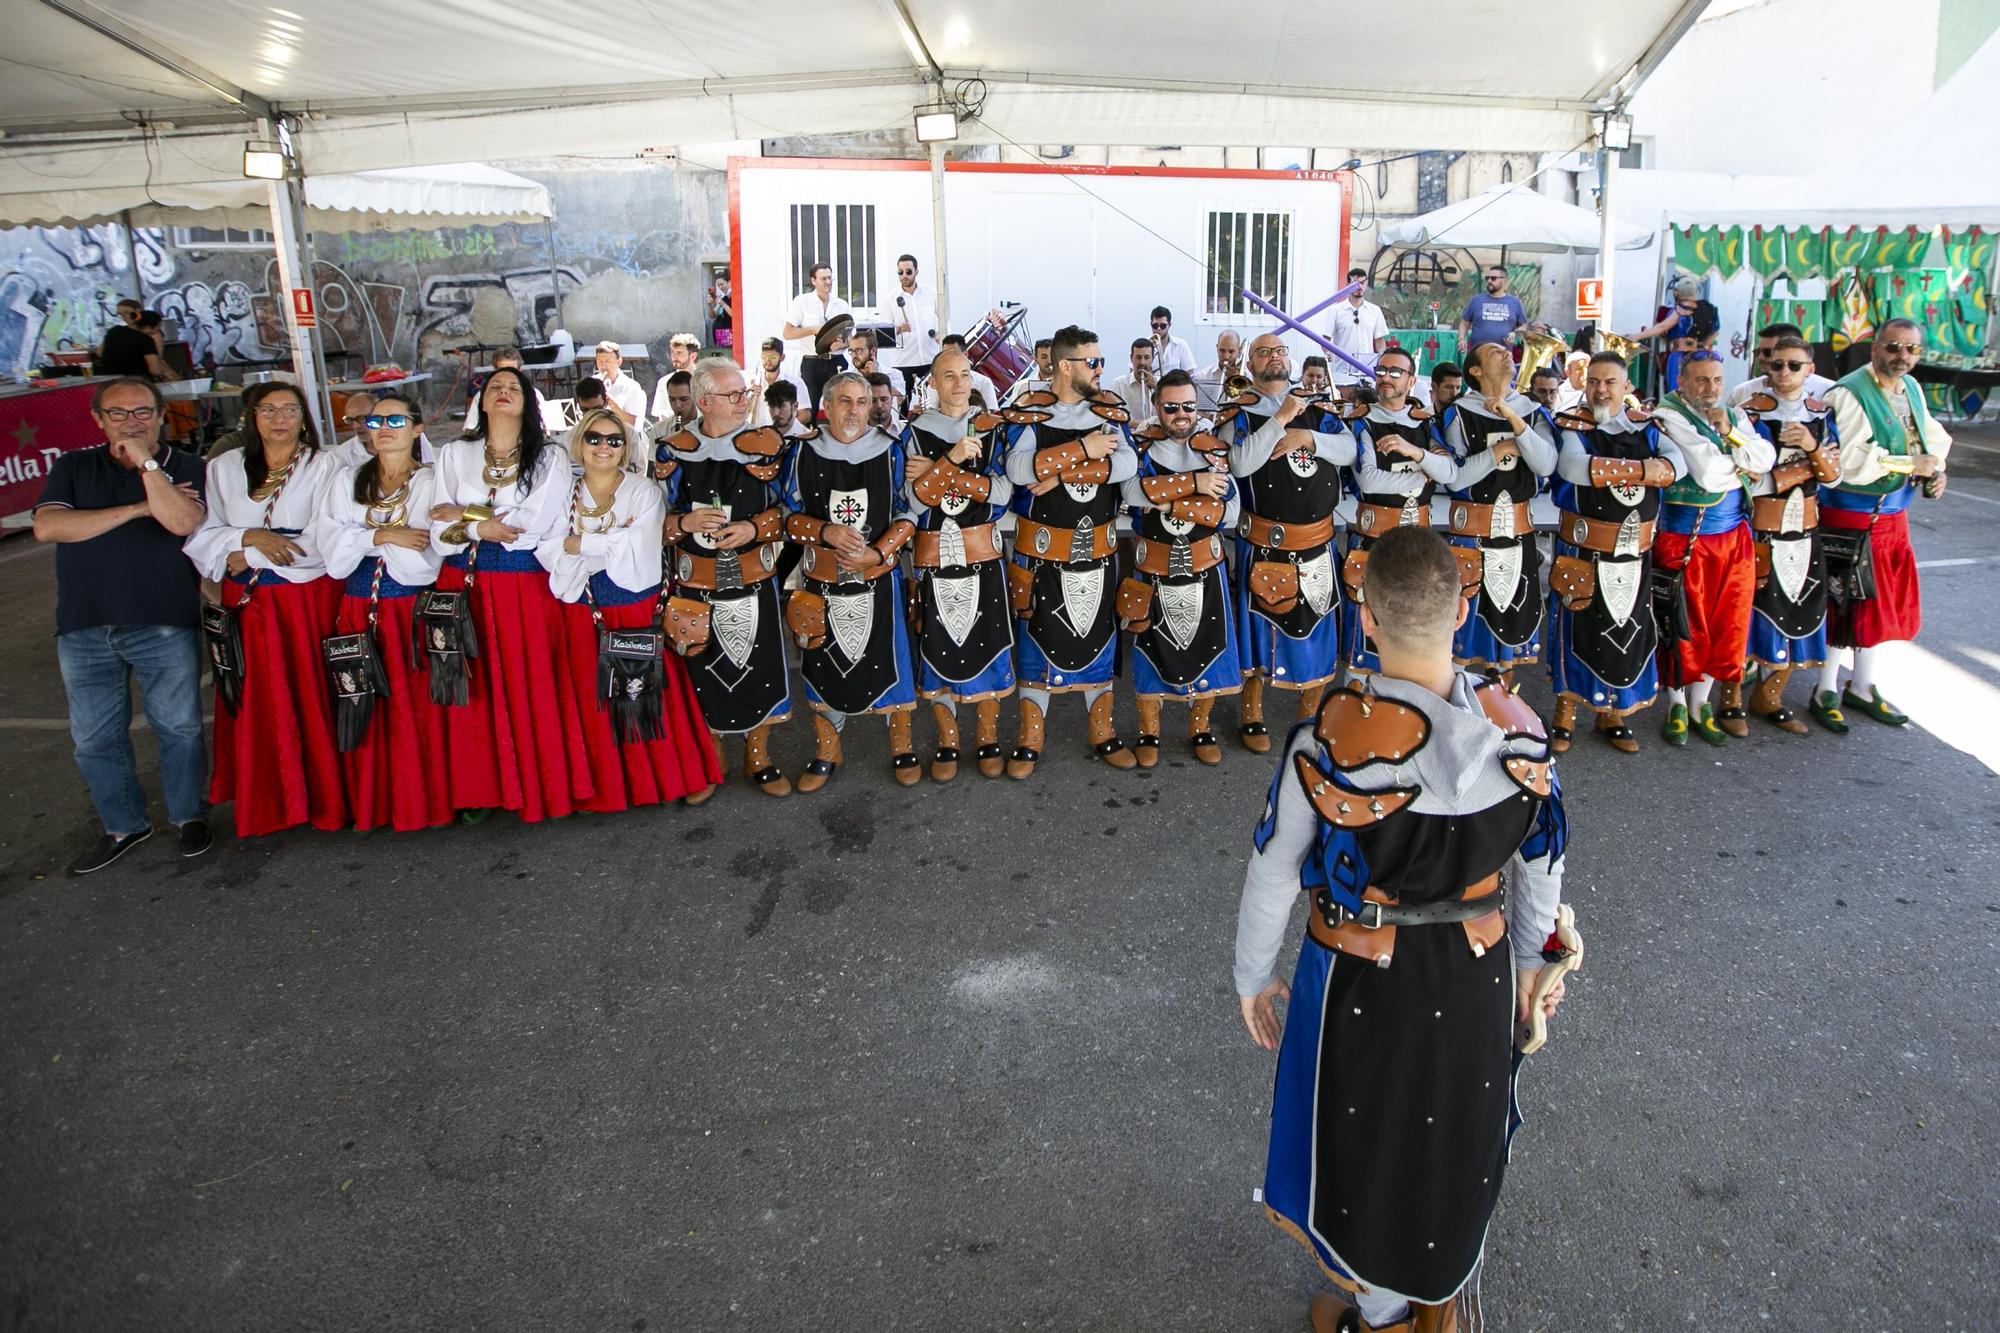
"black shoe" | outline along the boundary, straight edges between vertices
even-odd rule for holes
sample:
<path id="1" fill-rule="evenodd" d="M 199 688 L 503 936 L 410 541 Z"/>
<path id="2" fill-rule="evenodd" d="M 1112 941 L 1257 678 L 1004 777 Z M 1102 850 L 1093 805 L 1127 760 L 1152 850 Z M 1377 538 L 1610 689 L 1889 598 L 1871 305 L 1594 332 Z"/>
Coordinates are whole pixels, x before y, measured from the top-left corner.
<path id="1" fill-rule="evenodd" d="M 188 858 L 200 856 L 209 850 L 214 842 L 207 820 L 198 819 L 186 822 L 178 827 L 178 838 L 181 856 Z"/>
<path id="2" fill-rule="evenodd" d="M 71 876 L 85 875 L 109 866 L 132 848 L 152 836 L 154 830 L 150 827 L 139 832 L 123 836 L 103 835 L 92 848 L 69 865 L 68 872 Z"/>

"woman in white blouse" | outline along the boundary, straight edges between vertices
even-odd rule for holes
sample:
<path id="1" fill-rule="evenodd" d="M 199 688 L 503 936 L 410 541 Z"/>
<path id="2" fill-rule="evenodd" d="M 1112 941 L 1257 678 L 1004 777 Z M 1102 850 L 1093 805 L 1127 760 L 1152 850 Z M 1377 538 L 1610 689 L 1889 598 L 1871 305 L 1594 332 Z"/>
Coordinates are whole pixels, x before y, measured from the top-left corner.
<path id="1" fill-rule="evenodd" d="M 441 558 L 429 537 L 434 475 L 419 460 L 422 414 L 414 399 L 391 391 L 368 408 L 364 426 L 373 442 L 372 453 L 356 466 L 344 467 L 329 485 L 319 517 L 318 542 L 330 577 L 344 582 L 335 633 L 365 638 L 384 696 L 364 704 L 367 719 L 341 759 L 352 824 L 362 831 L 387 825 L 401 832 L 449 823 L 453 813 L 444 781 L 447 765 L 444 709 L 432 701 L 426 676 L 413 665 L 415 600 L 435 582 Z"/>
<path id="2" fill-rule="evenodd" d="M 718 758 L 678 654 L 666 650 L 659 628 L 662 582 L 664 501 L 657 483 L 630 468 L 644 441 L 612 411 L 600 409 L 586 413 L 570 435 L 570 454 L 582 471 L 574 478 L 566 522 L 538 548 L 555 596 L 563 602 L 568 677 L 576 694 L 595 791 L 583 808 L 603 812 L 682 799 L 693 805 L 708 800 L 721 777 Z"/>
<path id="3" fill-rule="evenodd" d="M 238 836 L 262 835 L 308 822 L 321 829 L 341 829 L 348 820 L 320 641 L 332 630 L 341 590 L 328 576 L 313 528 L 337 464 L 322 451 L 300 390 L 285 383 L 252 386 L 243 399 L 248 428 L 245 444 L 209 461 L 207 517 L 183 548 L 204 578 L 220 581 L 222 613 L 204 615 L 210 661 L 217 683 L 211 801 L 234 801 Z"/>
<path id="4" fill-rule="evenodd" d="M 562 648 L 562 614 L 535 550 L 561 529 L 568 516 L 573 471 L 562 448 L 550 445 L 525 375 L 515 368 L 494 370 L 480 393 L 480 423 L 468 436 L 439 450 L 430 519 L 432 540 L 445 559 L 436 584 L 440 591 L 464 591 L 469 601 L 464 619 L 468 680 L 463 702 L 445 709 L 450 803 L 474 823 L 496 807 L 514 810 L 527 822 L 570 815 L 593 794 L 591 771 L 582 747 L 580 716 Z M 424 626 L 434 683 L 442 667 L 434 621 Z"/>

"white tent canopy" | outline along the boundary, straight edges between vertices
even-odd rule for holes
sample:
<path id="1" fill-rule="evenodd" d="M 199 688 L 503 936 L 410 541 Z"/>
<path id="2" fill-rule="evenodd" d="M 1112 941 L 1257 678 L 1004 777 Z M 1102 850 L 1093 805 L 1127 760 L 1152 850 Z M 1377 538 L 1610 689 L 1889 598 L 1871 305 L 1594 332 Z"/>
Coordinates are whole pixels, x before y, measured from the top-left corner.
<path id="1" fill-rule="evenodd" d="M 899 125 L 939 87 L 983 108 L 965 138 L 1031 144 L 1322 145 L 1480 150 L 1570 149 L 1588 140 L 1592 109 L 1622 99 L 1699 16 L 1708 0 L 1544 0 L 1529 23 L 1515 7 L 1423 0 L 1387 7 L 1288 0 L 1242 15 L 1191 0 L 1156 0 L 1144 10 L 1032 0 L 974 9 L 962 0 L 824 0 L 786 5 L 750 24 L 692 24 L 684 4 L 636 0 L 614 7 L 558 0 L 496 13 L 473 6 L 366 0 L 283 9 L 239 0 L 120 0 L 115 13 L 89 0 L 20 0 L 9 15 L 10 77 L 0 89 L 0 194 L 51 189 L 50 176 L 100 187 L 224 179 L 236 170 L 246 126 L 275 112 L 297 118 L 293 135 L 307 173 L 346 172 L 497 156 L 629 153 L 681 143 L 866 131 Z M 134 119 L 155 127 L 143 148 Z"/>
<path id="2" fill-rule="evenodd" d="M 2000 37 L 1991 38 L 1911 116 L 1878 128 L 1873 138 L 1855 144 L 1842 166 L 1781 182 L 1713 204 L 1670 202 L 1667 220 L 1680 225 L 1927 227 L 1938 225 L 2000 229 L 2000 180 L 1993 168 L 2000 160 L 2000 118 L 1993 115 L 1993 89 L 2000 84 Z"/>
<path id="3" fill-rule="evenodd" d="M 357 232 L 443 225 L 459 226 L 541 222 L 554 214 L 546 186 L 478 162 L 307 177 L 304 186 L 308 226 L 320 233 Z M 0 226 L 93 225 L 129 219 L 137 226 L 175 225 L 249 229 L 269 227 L 269 189 L 264 181 L 244 178 L 238 170 L 234 178 L 137 188 L 112 186 L 0 195 Z"/>
<path id="4" fill-rule="evenodd" d="M 1505 183 L 1436 210 L 1383 227 L 1381 234 L 1383 244 L 1417 247 L 1506 248 L 1539 253 L 1569 252 L 1596 253 L 1600 242 L 1600 221 L 1597 213 L 1541 194 L 1525 183 Z M 1646 246 L 1654 233 L 1643 226 L 1617 226 L 1617 248 L 1626 249 Z"/>

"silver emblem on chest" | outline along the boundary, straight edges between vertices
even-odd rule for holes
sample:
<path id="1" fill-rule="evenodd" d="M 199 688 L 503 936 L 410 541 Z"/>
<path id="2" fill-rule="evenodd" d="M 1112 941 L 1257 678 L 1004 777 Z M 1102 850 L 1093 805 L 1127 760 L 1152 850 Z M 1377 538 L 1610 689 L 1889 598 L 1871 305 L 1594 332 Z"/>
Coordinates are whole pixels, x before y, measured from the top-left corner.
<path id="1" fill-rule="evenodd" d="M 869 537 L 869 497 L 866 489 L 852 490 L 831 490 L 828 497 L 828 519 L 832 522 L 855 529 L 865 537 Z"/>
<path id="2" fill-rule="evenodd" d="M 1804 506 L 1804 492 L 1802 488 L 1794 488 L 1787 497 L 1782 513 L 1780 528 L 1784 533 L 1796 533 L 1805 531 Z"/>
<path id="3" fill-rule="evenodd" d="M 1621 557 L 1635 556 L 1641 553 L 1640 542 L 1641 525 L 1636 511 L 1627 514 L 1621 523 L 1614 542 L 1614 554 Z"/>
<path id="4" fill-rule="evenodd" d="M 954 568 L 966 566 L 963 532 L 959 524 L 954 521 L 946 520 L 938 530 L 940 568 Z"/>
<path id="5" fill-rule="evenodd" d="M 1310 448 L 1301 448 L 1289 451 L 1286 455 L 1286 461 L 1291 471 L 1300 478 L 1309 479 L 1315 476 L 1319 467 L 1319 461 L 1316 452 Z"/>

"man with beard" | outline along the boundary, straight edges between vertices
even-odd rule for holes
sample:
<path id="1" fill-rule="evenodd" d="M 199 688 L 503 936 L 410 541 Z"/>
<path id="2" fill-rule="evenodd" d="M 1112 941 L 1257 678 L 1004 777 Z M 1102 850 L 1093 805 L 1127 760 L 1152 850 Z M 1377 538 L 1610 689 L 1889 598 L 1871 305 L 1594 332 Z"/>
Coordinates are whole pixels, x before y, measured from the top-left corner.
<path id="1" fill-rule="evenodd" d="M 1401 347 L 1389 347 L 1381 353 L 1375 369 L 1375 402 L 1353 430 L 1357 438 L 1356 480 L 1360 491 L 1343 566 L 1342 640 L 1345 661 L 1354 673 L 1370 673 L 1378 669 L 1377 654 L 1361 628 L 1359 594 L 1368 551 L 1379 534 L 1403 526 L 1430 527 L 1432 500 L 1437 489 L 1454 484 L 1458 467 L 1435 434 L 1433 414 L 1409 395 L 1415 378 L 1415 359 Z"/>
<path id="2" fill-rule="evenodd" d="M 698 362 L 694 376 L 696 419 L 692 427 L 668 437 L 663 484 L 668 511 L 663 530 L 675 583 L 667 618 L 668 633 L 683 656 L 708 728 L 718 736 L 744 735 L 744 772 L 765 795 L 788 796 L 792 786 L 769 755 L 769 730 L 790 715 L 789 678 L 778 592 L 779 557 L 784 547 L 784 511 L 777 486 L 784 440 L 771 428 L 748 428 L 748 390 L 738 369 L 725 359 Z"/>
<path id="3" fill-rule="evenodd" d="M 1263 709 L 1267 685 L 1298 692 L 1298 719 L 1314 716 L 1324 687 L 1340 670 L 1339 580 L 1333 557 L 1334 512 L 1342 493 L 1338 470 L 1356 461 L 1356 440 L 1332 415 L 1290 393 L 1289 354 L 1281 336 L 1266 333 L 1253 340 L 1248 357 L 1255 398 L 1223 406 L 1216 416 L 1215 433 L 1230 450 L 1230 470 L 1243 490 L 1238 552 L 1238 648 L 1245 677 L 1239 710 L 1239 737 L 1247 750 L 1264 754 L 1271 747 Z"/>
<path id="4" fill-rule="evenodd" d="M 785 344 L 782 339 L 771 337 L 764 340 L 760 348 L 759 367 L 750 378 L 749 385 L 753 393 L 753 425 L 773 424 L 768 413 L 768 390 L 780 383 L 790 384 L 794 392 L 793 407 L 810 399 L 802 379 L 784 365 Z"/>
<path id="5" fill-rule="evenodd" d="M 1685 624 L 1662 625 L 1659 658 L 1672 705 L 1661 734 L 1672 745 L 1685 746 L 1691 728 L 1708 744 L 1721 746 L 1729 735 L 1747 736 L 1742 709 L 1724 700 L 1731 713 L 1718 717 L 1708 700 L 1717 680 L 1740 689 L 1754 589 L 1755 567 L 1744 486 L 1772 468 L 1776 451 L 1739 412 L 1723 406 L 1723 357 L 1710 349 L 1688 352 L 1679 371 L 1679 387 L 1662 400 L 1654 418 L 1685 460 L 1685 474 L 1666 491 L 1655 553 L 1661 596 L 1676 618 L 1684 616 Z"/>
<path id="6" fill-rule="evenodd" d="M 1468 368 L 1469 386 L 1443 422 L 1443 436 L 1459 467 L 1449 510 L 1450 541 L 1457 546 L 1480 550 L 1481 582 L 1472 611 L 1456 634 L 1455 655 L 1461 666 L 1494 670 L 1510 682 L 1513 668 L 1540 660 L 1542 613 L 1539 554 L 1532 527 L 1530 504 L 1541 479 L 1553 473 L 1557 453 L 1548 421 L 1536 402 L 1512 390 L 1514 366 L 1505 342 L 1491 341 L 1479 345 Z"/>
<path id="7" fill-rule="evenodd" d="M 1751 521 L 1757 577 L 1748 640 L 1749 665 L 1761 672 L 1747 711 L 1794 735 L 1806 734 L 1806 723 L 1782 702 L 1787 681 L 1794 668 L 1819 668 L 1827 659 L 1827 581 L 1823 547 L 1819 532 L 1820 487 L 1837 484 L 1841 473 L 1831 410 L 1808 391 L 1813 361 L 1810 347 L 1800 336 L 1780 335 L 1764 359 L 1763 392 L 1739 401 L 1760 434 L 1773 443 L 1777 456 L 1771 472 L 1757 478 L 1751 489 Z M 1725 707 L 1740 706 L 1740 686 L 1725 686 Z"/>
<path id="8" fill-rule="evenodd" d="M 1124 423 L 1128 416 L 1117 396 L 1098 387 L 1104 361 L 1095 332 L 1070 325 L 1056 332 L 1050 348 L 1051 392 L 1020 395 L 1004 415 L 1012 426 L 1006 465 L 1018 516 L 1009 585 L 1011 606 L 1019 622 L 1016 673 L 1020 686 L 1018 741 L 1006 767 L 1009 778 L 1024 779 L 1034 773 L 1051 693 L 1083 692 L 1093 754 L 1114 768 L 1132 769 L 1138 761 L 1117 735 L 1113 720 L 1113 682 L 1117 629 L 1113 564 L 1120 485 L 1137 474 L 1138 460 Z"/>
<path id="9" fill-rule="evenodd" d="M 1585 410 L 1559 415 L 1560 442 L 1553 499 L 1560 510 L 1550 582 L 1550 668 L 1557 700 L 1550 745 L 1558 754 L 1569 749 L 1579 708 L 1591 710 L 1596 728 L 1619 752 L 1638 753 L 1639 743 L 1626 718 L 1651 705 L 1658 693 L 1657 630 L 1650 594 L 1650 559 L 1663 491 L 1686 471 L 1678 451 L 1645 416 L 1628 413 L 1624 403 L 1630 388 L 1626 364 L 1611 351 L 1591 356 L 1585 375 Z"/>
<path id="10" fill-rule="evenodd" d="M 787 623 L 802 650 L 801 671 L 814 714 L 817 754 L 802 773 L 798 788 L 807 794 L 823 787 L 842 761 L 842 732 L 849 716 L 871 713 L 886 714 L 893 777 L 902 786 L 920 781 L 919 763 L 911 745 L 911 720 L 916 697 L 898 555 L 916 529 L 904 510 L 904 459 L 893 438 L 870 422 L 870 384 L 864 376 L 843 371 L 825 385 L 826 427 L 815 436 L 799 440 L 786 480 L 787 534 L 803 548 L 803 583 L 787 604 Z"/>
<path id="11" fill-rule="evenodd" d="M 918 646 L 919 692 L 933 703 L 939 739 L 929 772 L 936 782 L 955 778 L 960 755 L 959 707 L 970 703 L 976 710 L 976 758 L 981 775 L 993 779 L 1004 771 L 1005 755 L 998 742 L 999 700 L 1013 692 L 1013 627 L 1007 599 L 1006 567 L 998 526 L 1014 490 L 1005 472 L 998 418 L 975 409 L 970 401 L 974 374 L 962 349 L 947 347 L 934 358 L 930 381 L 938 404 L 912 421 L 901 439 L 909 485 L 908 507 L 918 526 L 913 552 L 921 608 Z"/>
<path id="12" fill-rule="evenodd" d="M 1913 640 L 1921 625 L 1921 595 L 1914 554 L 1908 539 L 1908 508 L 1918 492 L 1935 500 L 1946 492 L 1946 459 L 1953 441 L 1931 415 L 1914 372 L 1923 351 L 1922 329 L 1907 319 L 1891 319 L 1878 328 L 1869 363 L 1846 376 L 1826 393 L 1836 424 L 1842 473 L 1839 486 L 1825 494 L 1823 541 L 1843 544 L 1839 583 L 1850 595 L 1835 599 L 1829 618 L 1829 646 L 1853 648 L 1853 672 L 1844 694 L 1837 694 L 1840 653 L 1830 650 L 1811 707 L 1824 724 L 1846 726 L 1839 710 L 1842 703 L 1886 725 L 1904 725 L 1909 719 L 1885 700 L 1874 682 L 1876 649 L 1884 642 Z M 1867 586 L 1857 586 L 1856 561 L 1845 552 L 1862 548 L 1871 553 L 1873 578 Z"/>
<path id="13" fill-rule="evenodd" d="M 1194 756 L 1205 765 L 1219 765 L 1222 753 L 1209 725 L 1215 697 L 1240 691 L 1241 675 L 1236 653 L 1221 533 L 1234 527 L 1239 509 L 1236 489 L 1228 474 L 1228 449 L 1212 435 L 1197 431 L 1199 404 L 1193 377 L 1178 369 L 1162 376 L 1154 393 L 1158 420 L 1136 477 L 1124 483 L 1124 497 L 1134 514 L 1133 574 L 1119 590 L 1119 617 L 1133 635 L 1133 674 L 1139 717 L 1136 757 L 1141 768 L 1158 764 L 1162 700 L 1169 695 L 1189 701 L 1189 736 Z"/>

